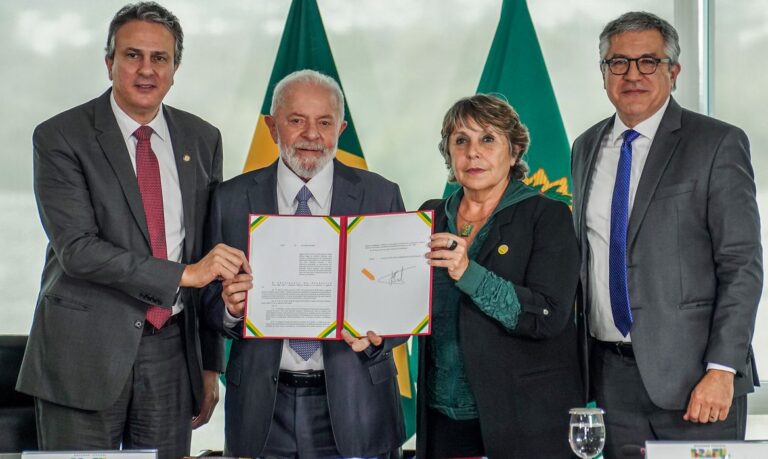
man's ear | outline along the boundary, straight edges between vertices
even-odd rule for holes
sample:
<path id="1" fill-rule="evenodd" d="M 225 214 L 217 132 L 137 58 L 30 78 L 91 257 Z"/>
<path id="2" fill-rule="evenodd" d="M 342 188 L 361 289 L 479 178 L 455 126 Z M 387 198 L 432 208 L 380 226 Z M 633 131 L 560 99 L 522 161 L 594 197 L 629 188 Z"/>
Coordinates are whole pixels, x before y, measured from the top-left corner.
<path id="1" fill-rule="evenodd" d="M 338 133 L 339 138 L 343 132 L 346 128 L 348 124 L 347 121 L 343 120 L 342 120 Z"/>
<path id="2" fill-rule="evenodd" d="M 276 145 L 278 143 L 278 134 L 277 129 L 276 122 L 273 116 L 269 115 L 265 115 L 265 122 L 269 130 L 271 136 Z"/>
<path id="3" fill-rule="evenodd" d="M 114 61 L 114 60 L 110 58 L 105 56 L 105 64 L 107 68 L 108 72 L 108 77 L 111 82 L 112 80 L 112 74 L 111 74 Z"/>
<path id="4" fill-rule="evenodd" d="M 603 65 L 600 66 L 601 77 L 603 84 L 603 89 L 607 89 L 607 84 L 606 80 L 608 76 L 607 66 Z"/>
<path id="5" fill-rule="evenodd" d="M 676 80 L 676 79 L 680 73 L 682 68 L 681 69 L 681 64 L 677 63 L 670 67 L 670 78 L 673 84 L 673 87 Z"/>

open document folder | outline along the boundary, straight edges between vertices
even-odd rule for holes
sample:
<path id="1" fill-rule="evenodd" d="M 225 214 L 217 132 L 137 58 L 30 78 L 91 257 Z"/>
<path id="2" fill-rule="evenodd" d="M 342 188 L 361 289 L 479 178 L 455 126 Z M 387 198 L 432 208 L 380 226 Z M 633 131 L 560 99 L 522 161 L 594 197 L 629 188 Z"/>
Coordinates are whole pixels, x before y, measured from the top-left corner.
<path id="1" fill-rule="evenodd" d="M 433 229 L 433 211 L 411 212 L 343 217 L 249 215 L 249 260 L 253 275 L 253 287 L 247 294 L 243 336 L 247 338 L 301 338 L 340 339 L 343 328 L 355 336 L 364 336 L 369 329 L 381 336 L 422 335 L 430 333 L 432 271 L 425 256 Z"/>

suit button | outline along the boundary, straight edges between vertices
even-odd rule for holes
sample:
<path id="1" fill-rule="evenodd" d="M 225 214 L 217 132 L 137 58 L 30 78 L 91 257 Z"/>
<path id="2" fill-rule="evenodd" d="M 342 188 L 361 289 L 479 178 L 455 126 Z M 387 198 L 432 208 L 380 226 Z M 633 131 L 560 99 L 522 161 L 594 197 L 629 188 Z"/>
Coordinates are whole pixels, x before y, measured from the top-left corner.
<path id="1" fill-rule="evenodd" d="M 136 320 L 134 324 L 135 328 L 140 329 L 144 326 L 143 321 L 139 320 Z"/>
<path id="2" fill-rule="evenodd" d="M 551 312 L 547 309 L 543 309 L 542 313 L 543 313 L 544 316 L 548 316 L 550 313 Z"/>
<path id="3" fill-rule="evenodd" d="M 272 377 L 273 383 L 277 384 L 278 380 L 277 376 L 274 376 Z"/>

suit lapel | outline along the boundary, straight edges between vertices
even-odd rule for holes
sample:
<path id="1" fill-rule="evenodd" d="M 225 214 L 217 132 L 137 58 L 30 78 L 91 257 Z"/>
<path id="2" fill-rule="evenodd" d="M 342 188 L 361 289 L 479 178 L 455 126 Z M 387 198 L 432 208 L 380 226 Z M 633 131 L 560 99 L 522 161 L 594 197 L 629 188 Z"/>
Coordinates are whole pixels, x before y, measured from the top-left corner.
<path id="1" fill-rule="evenodd" d="M 271 165 L 254 174 L 253 184 L 249 187 L 247 192 L 249 204 L 249 212 L 259 214 L 279 214 L 277 202 L 277 160 L 271 164 Z"/>
<path id="2" fill-rule="evenodd" d="M 345 166 L 334 158 L 334 170 L 333 185 L 331 207 L 331 215 L 338 216 L 359 214 L 362 207 L 363 193 L 360 184 L 361 180 L 351 167 Z"/>
<path id="3" fill-rule="evenodd" d="M 110 89 L 96 101 L 94 112 L 94 127 L 99 132 L 96 136 L 104 154 L 112 167 L 117 178 L 134 219 L 144 237 L 149 248 L 150 242 L 142 201 L 135 172 L 132 165 L 128 151 L 110 104 Z"/>
<path id="4" fill-rule="evenodd" d="M 513 221 L 517 208 L 517 204 L 513 204 L 497 214 L 494 221 L 484 242 L 478 253 L 477 262 L 482 265 L 485 265 L 487 258 L 491 255 L 502 240 L 502 228 Z"/>
<path id="5" fill-rule="evenodd" d="M 164 115 L 169 129 L 175 162 L 177 169 L 182 200 L 185 234 L 185 242 L 184 247 L 185 261 L 191 261 L 193 255 L 192 251 L 194 244 L 190 241 L 195 241 L 196 232 L 195 217 L 195 199 L 196 179 L 195 168 L 197 151 L 190 147 L 194 145 L 193 136 L 178 123 L 173 114 L 173 110 L 163 105 Z"/>
<path id="6" fill-rule="evenodd" d="M 680 139 L 677 132 L 681 126 L 682 108 L 671 98 L 669 104 L 660 124 L 652 144 L 638 184 L 632 211 L 629 219 L 627 237 L 628 248 L 631 248 L 659 182 L 669 162 L 675 153 L 677 145 Z"/>
<path id="7" fill-rule="evenodd" d="M 589 199 L 589 188 L 591 183 L 598 154 L 602 141 L 608 131 L 613 126 L 615 114 L 614 116 L 604 120 L 602 125 L 593 138 L 589 139 L 585 143 L 586 151 L 583 165 L 585 173 L 581 181 L 577 196 L 580 196 L 578 213 L 579 217 L 579 227 L 577 230 L 581 240 L 586 239 L 586 211 Z"/>

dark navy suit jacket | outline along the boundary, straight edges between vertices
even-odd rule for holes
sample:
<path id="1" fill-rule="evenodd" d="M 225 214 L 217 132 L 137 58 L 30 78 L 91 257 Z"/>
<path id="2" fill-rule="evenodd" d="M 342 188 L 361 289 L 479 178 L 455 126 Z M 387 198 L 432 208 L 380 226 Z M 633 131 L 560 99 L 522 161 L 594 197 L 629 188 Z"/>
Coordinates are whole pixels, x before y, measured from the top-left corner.
<path id="1" fill-rule="evenodd" d="M 322 346 L 330 417 L 339 453 L 346 457 L 367 457 L 376 456 L 398 448 L 404 440 L 404 427 L 392 347 L 404 342 L 405 338 L 387 338 L 379 350 L 356 353 L 343 341 L 325 341 Z M 209 325 L 220 332 L 234 338 L 226 374 L 225 423 L 227 454 L 242 457 L 259 457 L 264 448 L 272 421 L 282 349 L 282 340 L 240 339 L 241 328 L 230 329 L 223 326 L 224 306 L 220 296 L 221 284 L 212 284 L 203 295 Z M 221 184 L 214 194 L 207 237 L 210 246 L 223 243 L 247 252 L 248 213 L 277 214 L 277 161 L 268 167 L 241 175 Z M 331 215 L 351 215 L 403 211 L 404 207 L 398 186 L 373 173 L 348 167 L 335 160 L 331 208 Z"/>

